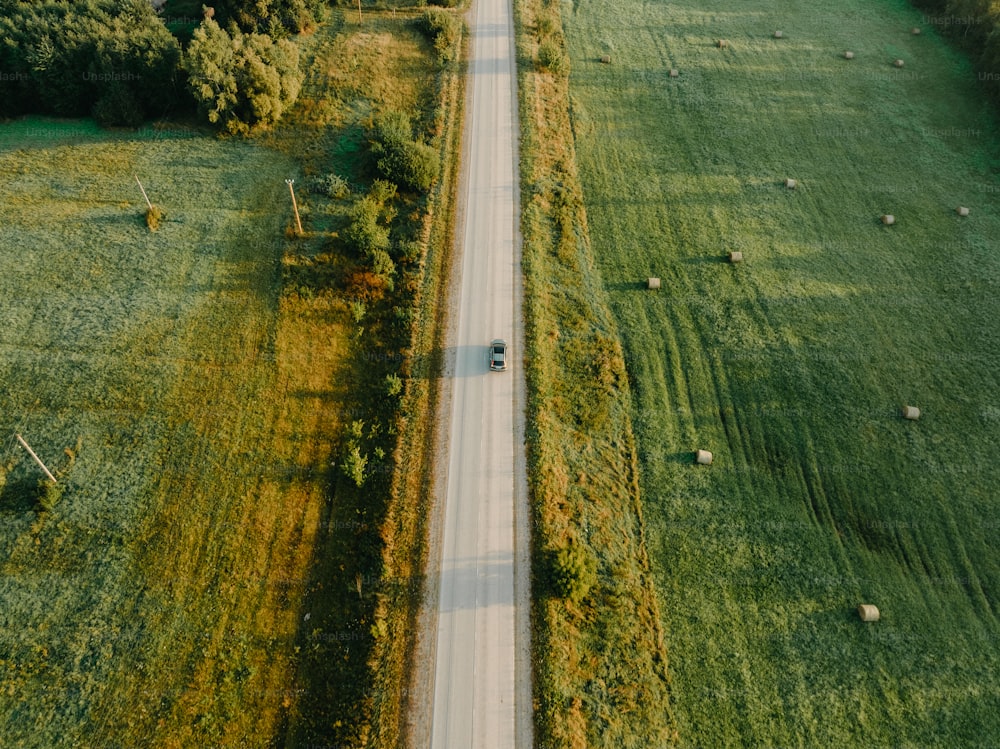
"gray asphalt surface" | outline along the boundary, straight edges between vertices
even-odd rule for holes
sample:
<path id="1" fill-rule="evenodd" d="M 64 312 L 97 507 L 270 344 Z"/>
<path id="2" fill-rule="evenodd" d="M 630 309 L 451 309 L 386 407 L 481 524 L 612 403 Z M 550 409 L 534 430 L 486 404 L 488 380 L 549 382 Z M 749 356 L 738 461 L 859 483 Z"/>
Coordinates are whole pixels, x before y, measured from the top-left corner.
<path id="1" fill-rule="evenodd" d="M 528 665 L 527 517 L 523 451 L 523 376 L 519 368 L 521 342 L 517 188 L 515 177 L 516 127 L 513 64 L 514 55 L 510 0 L 477 0 L 469 17 L 472 39 L 464 150 L 466 163 L 461 255 L 452 389 L 446 502 L 442 535 L 431 744 L 436 749 L 525 749 L 531 745 L 530 669 Z M 488 346 L 492 338 L 505 338 L 510 345 L 508 371 L 492 373 L 488 367 Z"/>

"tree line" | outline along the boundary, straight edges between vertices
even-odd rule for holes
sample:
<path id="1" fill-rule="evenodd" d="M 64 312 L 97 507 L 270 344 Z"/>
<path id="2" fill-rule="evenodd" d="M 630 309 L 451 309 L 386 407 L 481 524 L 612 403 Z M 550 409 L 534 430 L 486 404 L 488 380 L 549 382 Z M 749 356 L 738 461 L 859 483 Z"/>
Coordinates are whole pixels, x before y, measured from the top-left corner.
<path id="1" fill-rule="evenodd" d="M 0 0 L 0 118 L 35 113 L 59 116 L 93 116 L 103 126 L 135 126 L 146 120 L 198 107 L 208 120 L 229 133 L 244 133 L 255 125 L 273 123 L 296 97 L 301 82 L 297 47 L 285 39 L 320 20 L 325 0 L 224 0 L 215 8 L 204 8 L 204 17 L 185 50 L 147 0 Z"/>

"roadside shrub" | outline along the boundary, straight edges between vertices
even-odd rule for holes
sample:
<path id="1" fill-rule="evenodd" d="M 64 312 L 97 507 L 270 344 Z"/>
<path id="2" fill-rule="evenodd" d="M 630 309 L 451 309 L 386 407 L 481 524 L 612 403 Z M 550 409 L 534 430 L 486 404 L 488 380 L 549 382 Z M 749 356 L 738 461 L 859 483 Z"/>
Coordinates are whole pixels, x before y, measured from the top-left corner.
<path id="1" fill-rule="evenodd" d="M 385 376 L 386 388 L 386 393 L 391 397 L 397 396 L 401 393 L 403 385 L 402 379 L 396 373 L 391 373 Z"/>
<path id="2" fill-rule="evenodd" d="M 360 447 L 355 440 L 350 440 L 346 453 L 341 465 L 344 475 L 348 478 L 359 488 L 363 486 L 367 477 L 366 472 L 368 461 L 368 456 L 361 453 Z"/>
<path id="3" fill-rule="evenodd" d="M 542 15 L 537 19 L 537 30 L 540 39 L 551 35 L 556 29 L 557 25 L 555 19 L 552 14 L 548 14 Z"/>
<path id="4" fill-rule="evenodd" d="M 580 545 L 572 544 L 558 551 L 555 555 L 553 561 L 552 578 L 556 593 L 560 596 L 578 604 L 586 597 L 597 581 L 597 565 L 595 557 Z"/>
<path id="5" fill-rule="evenodd" d="M 438 60 L 442 63 L 452 62 L 458 59 L 461 47 L 462 27 L 462 22 L 460 18 L 452 13 L 440 8 L 427 8 L 421 18 L 420 28 L 432 43 L 437 54 Z"/>
<path id="6" fill-rule="evenodd" d="M 537 58 L 539 67 L 543 70 L 558 74 L 566 72 L 568 68 L 568 64 L 565 56 L 559 44 L 553 40 L 549 39 L 540 44 Z"/>
<path id="7" fill-rule="evenodd" d="M 379 249 L 374 251 L 371 258 L 372 262 L 372 269 L 373 273 L 384 281 L 387 289 L 391 292 L 394 288 L 394 278 L 396 271 L 396 266 L 387 251 Z"/>
<path id="8" fill-rule="evenodd" d="M 380 221 L 382 210 L 382 205 L 370 196 L 366 196 L 357 201 L 351 212 L 351 221 L 345 232 L 344 237 L 349 245 L 363 256 L 371 259 L 377 251 L 387 251 L 390 245 L 390 232 L 389 227 Z"/>
<path id="9" fill-rule="evenodd" d="M 412 123 L 405 113 L 389 109 L 376 117 L 369 137 L 372 152 L 377 160 L 377 167 L 381 174 L 392 182 L 419 192 L 427 192 L 440 176 L 440 159 L 436 150 L 427 144 L 414 140 Z"/>

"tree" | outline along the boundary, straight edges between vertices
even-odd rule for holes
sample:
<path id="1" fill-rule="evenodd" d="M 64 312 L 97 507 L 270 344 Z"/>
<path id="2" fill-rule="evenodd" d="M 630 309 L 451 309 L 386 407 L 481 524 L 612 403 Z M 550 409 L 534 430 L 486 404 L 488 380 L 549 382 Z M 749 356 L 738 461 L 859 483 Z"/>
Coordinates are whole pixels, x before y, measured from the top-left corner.
<path id="1" fill-rule="evenodd" d="M 230 33 L 223 29 L 211 18 L 205 18 L 194 34 L 184 59 L 184 67 L 189 75 L 189 86 L 201 110 L 211 123 L 232 134 L 247 134 L 254 128 L 274 124 L 297 97 L 302 79 L 298 66 L 298 48 L 286 40 L 274 41 L 266 34 L 244 34 L 234 27 Z"/>

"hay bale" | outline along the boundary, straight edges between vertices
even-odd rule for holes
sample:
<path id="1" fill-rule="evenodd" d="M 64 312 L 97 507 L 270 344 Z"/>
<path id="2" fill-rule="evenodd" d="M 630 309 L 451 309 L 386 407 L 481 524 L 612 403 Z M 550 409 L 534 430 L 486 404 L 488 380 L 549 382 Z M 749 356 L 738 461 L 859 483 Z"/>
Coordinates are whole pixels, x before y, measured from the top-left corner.
<path id="1" fill-rule="evenodd" d="M 911 34 L 914 35 L 920 35 L 921 33 L 921 29 L 916 27 L 915 27 L 911 29 Z"/>
<path id="2" fill-rule="evenodd" d="M 779 30 L 775 30 L 773 34 L 774 38 L 779 39 L 783 38 L 783 32 Z"/>
<path id="3" fill-rule="evenodd" d="M 902 410 L 902 415 L 904 419 L 913 420 L 919 420 L 921 413 L 919 408 L 913 406 L 905 405 Z"/>
<path id="4" fill-rule="evenodd" d="M 848 60 L 850 60 L 854 58 L 854 53 L 851 51 L 845 51 L 844 54 L 844 58 Z"/>
<path id="5" fill-rule="evenodd" d="M 797 186 L 797 180 L 789 178 L 785 180 L 785 184 L 786 188 L 791 189 L 795 189 Z"/>
<path id="6" fill-rule="evenodd" d="M 676 69 L 672 69 L 668 72 L 671 78 L 675 78 L 679 77 L 679 71 Z"/>
<path id="7" fill-rule="evenodd" d="M 661 285 L 660 278 L 654 277 L 649 277 L 647 280 L 647 289 L 659 289 Z"/>
<path id="8" fill-rule="evenodd" d="M 869 604 L 859 604 L 857 608 L 858 614 L 862 622 L 874 622 L 879 621 L 880 617 L 879 609 L 875 605 Z"/>
<path id="9" fill-rule="evenodd" d="M 895 217 L 890 214 L 886 214 L 881 216 L 881 222 L 885 225 L 889 226 L 895 224 Z"/>
<path id="10" fill-rule="evenodd" d="M 743 261 L 743 253 L 740 251 L 730 251 L 728 254 L 728 259 L 730 263 L 739 263 Z"/>
<path id="11" fill-rule="evenodd" d="M 721 49 L 726 48 L 728 48 L 729 44 L 728 40 L 724 39 L 718 39 L 717 42 L 717 47 Z"/>
<path id="12" fill-rule="evenodd" d="M 893 63 L 895 67 L 900 68 L 904 67 L 904 61 L 901 59 L 896 59 Z"/>
<path id="13" fill-rule="evenodd" d="M 604 64 L 610 64 L 611 62 L 611 56 L 606 54 L 600 57 L 600 62 Z"/>
<path id="14" fill-rule="evenodd" d="M 706 450 L 700 450 L 700 449 L 696 451 L 696 460 L 697 464 L 702 465 L 710 465 L 713 460 L 713 456 L 711 452 Z"/>
<path id="15" fill-rule="evenodd" d="M 959 216 L 966 217 L 969 215 L 969 208 L 960 206 L 955 209 Z"/>

